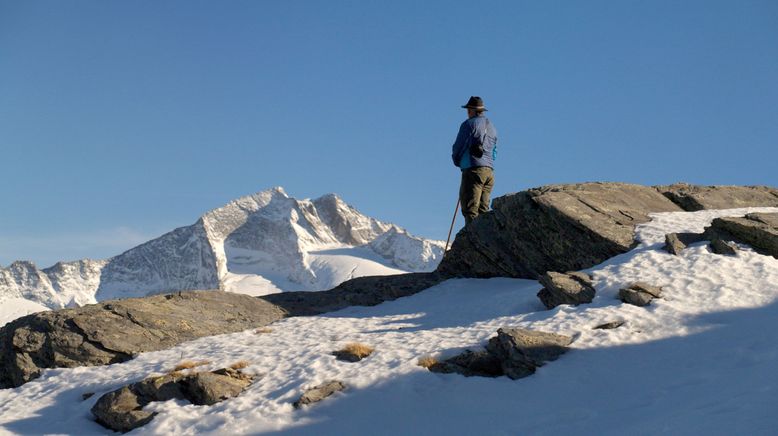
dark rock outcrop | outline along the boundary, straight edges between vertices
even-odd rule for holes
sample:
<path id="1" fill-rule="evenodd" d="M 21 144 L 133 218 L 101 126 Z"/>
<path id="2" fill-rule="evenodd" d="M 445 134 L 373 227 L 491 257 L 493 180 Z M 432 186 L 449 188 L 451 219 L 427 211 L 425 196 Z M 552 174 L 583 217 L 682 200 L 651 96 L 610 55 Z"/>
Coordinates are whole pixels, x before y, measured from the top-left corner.
<path id="1" fill-rule="evenodd" d="M 518 328 L 502 328 L 497 331 L 497 336 L 490 339 L 485 350 L 474 351 L 468 350 L 461 354 L 429 367 L 429 371 L 443 373 L 457 373 L 467 376 L 479 376 L 496 377 L 505 375 L 512 379 L 519 379 L 533 374 L 537 368 L 549 361 L 555 360 L 562 354 L 568 351 L 568 345 L 572 342 L 572 338 L 562 335 Z"/>
<path id="2" fill-rule="evenodd" d="M 621 288 L 618 295 L 621 300 L 626 303 L 638 306 L 647 306 L 654 298 L 661 298 L 662 294 L 662 288 L 660 287 L 650 285 L 643 282 L 635 282 L 624 288 Z"/>
<path id="3" fill-rule="evenodd" d="M 340 381 L 332 380 L 306 390 L 297 401 L 292 404 L 296 408 L 300 408 L 303 406 L 319 402 L 335 393 L 346 389 L 346 385 Z"/>
<path id="4" fill-rule="evenodd" d="M 709 227 L 705 229 L 704 235 L 711 240 L 720 239 L 726 241 L 735 241 L 750 245 L 756 252 L 778 258 L 778 213 L 752 213 L 742 217 L 726 217 L 714 219 Z"/>
<path id="5" fill-rule="evenodd" d="M 332 290 L 319 292 L 289 292 L 267 295 L 259 298 L 280 307 L 291 316 L 310 316 L 334 311 L 353 306 L 371 306 L 402 297 L 409 296 L 431 287 L 445 280 L 449 276 L 436 272 L 430 273 L 414 273 L 389 276 L 370 276 L 356 278 L 343 283 Z"/>
<path id="6" fill-rule="evenodd" d="M 450 251 L 445 256 L 437 271 L 448 275 L 468 277 L 492 277 L 499 276 L 536 279 L 546 271 L 575 271 L 593 266 L 634 247 L 634 225 L 649 221 L 649 213 L 681 211 L 679 207 L 654 188 L 622 183 L 586 183 L 571 185 L 552 185 L 495 198 L 492 205 L 493 210 L 479 217 L 458 233 Z"/>
<path id="7" fill-rule="evenodd" d="M 123 387 L 102 396 L 91 409 L 98 423 L 112 430 L 126 432 L 146 424 L 152 420 L 156 413 L 142 410 L 149 403 L 157 401 L 167 401 L 173 399 L 188 401 L 196 405 L 210 405 L 238 395 L 253 382 L 254 376 L 228 368 L 209 372 L 200 372 L 192 374 L 175 373 L 146 379 Z"/>
<path id="8" fill-rule="evenodd" d="M 778 207 L 778 189 L 765 186 L 707 186 L 691 185 L 683 183 L 678 183 L 667 186 L 657 186 L 656 189 L 684 210 L 689 211 L 695 211 L 711 209 L 725 209 L 749 207 Z"/>
<path id="9" fill-rule="evenodd" d="M 588 274 L 581 272 L 574 272 L 561 273 L 549 271 L 540 277 L 539 281 L 545 287 L 536 294 L 547 308 L 550 309 L 562 304 L 570 304 L 575 305 L 589 303 L 595 298 L 595 292 L 591 278 Z"/>

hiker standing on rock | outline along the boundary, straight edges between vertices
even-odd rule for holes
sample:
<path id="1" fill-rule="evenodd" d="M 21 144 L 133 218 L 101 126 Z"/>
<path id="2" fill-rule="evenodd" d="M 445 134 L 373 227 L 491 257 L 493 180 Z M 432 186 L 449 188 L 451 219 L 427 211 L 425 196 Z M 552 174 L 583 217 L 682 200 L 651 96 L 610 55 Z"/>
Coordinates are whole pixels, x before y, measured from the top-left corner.
<path id="1" fill-rule="evenodd" d="M 461 169 L 462 175 L 459 197 L 463 215 L 467 225 L 480 214 L 484 213 L 489 210 L 490 196 L 494 182 L 493 168 L 496 155 L 497 132 L 493 125 L 483 114 L 487 111 L 481 98 L 473 95 L 462 108 L 467 109 L 468 119 L 461 124 L 456 140 L 452 148 L 452 156 L 454 164 Z"/>

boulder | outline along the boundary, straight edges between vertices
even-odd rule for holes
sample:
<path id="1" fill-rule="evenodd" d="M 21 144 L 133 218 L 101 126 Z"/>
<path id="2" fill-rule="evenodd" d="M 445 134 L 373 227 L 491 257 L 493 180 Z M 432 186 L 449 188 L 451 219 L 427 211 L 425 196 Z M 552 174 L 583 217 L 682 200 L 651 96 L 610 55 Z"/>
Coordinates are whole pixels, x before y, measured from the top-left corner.
<path id="1" fill-rule="evenodd" d="M 91 410 L 98 423 L 115 431 L 126 432 L 146 424 L 152 420 L 156 413 L 142 410 L 145 406 L 154 401 L 185 400 L 197 405 L 210 405 L 238 395 L 253 382 L 254 377 L 229 368 L 209 372 L 201 372 L 190 374 L 173 373 L 157 377 L 151 377 L 139 382 L 130 384 L 101 396 Z"/>
<path id="2" fill-rule="evenodd" d="M 778 207 L 778 189 L 765 186 L 707 186 L 691 185 L 683 183 L 678 183 L 667 186 L 657 186 L 656 189 L 678 206 L 687 211 L 695 211 L 711 209 L 725 209 L 751 207 Z"/>
<path id="3" fill-rule="evenodd" d="M 546 307 L 550 309 L 562 304 L 569 304 L 576 305 L 591 302 L 595 295 L 595 290 L 592 284 L 591 278 L 588 274 L 580 272 L 569 272 L 565 273 L 551 272 L 546 272 L 539 280 L 544 287 L 537 295 Z"/>
<path id="4" fill-rule="evenodd" d="M 737 247 L 733 243 L 721 240 L 716 238 L 711 241 L 709 245 L 712 252 L 716 254 L 727 255 L 737 255 Z"/>
<path id="5" fill-rule="evenodd" d="M 710 240 L 719 239 L 740 242 L 751 246 L 759 253 L 772 256 L 778 259 L 778 213 L 752 213 L 742 217 L 726 217 L 714 219 L 709 227 L 705 228 L 705 234 Z"/>
<path id="6" fill-rule="evenodd" d="M 492 205 L 493 210 L 479 217 L 460 231 L 438 269 L 440 273 L 451 276 L 470 277 L 510 277 L 536 279 L 548 271 L 568 271 L 585 269 L 600 263 L 611 257 L 628 251 L 634 247 L 635 225 L 649 221 L 649 213 L 681 211 L 682 209 L 652 187 L 621 183 L 584 183 L 572 185 L 550 185 L 495 198 Z"/>
<path id="7" fill-rule="evenodd" d="M 662 288 L 660 287 L 650 285 L 643 282 L 635 282 L 624 288 L 621 288 L 618 295 L 621 300 L 626 303 L 638 306 L 647 306 L 654 298 L 661 298 L 662 294 Z"/>
<path id="8" fill-rule="evenodd" d="M 533 374 L 537 368 L 549 361 L 555 360 L 562 354 L 568 351 L 568 347 L 572 342 L 572 338 L 567 336 L 518 328 L 502 328 L 497 331 L 497 336 L 490 339 L 487 345 L 487 351 L 500 360 L 502 369 L 505 375 L 512 379 L 517 379 Z"/>
<path id="9" fill-rule="evenodd" d="M 303 406 L 319 402 L 335 393 L 346 389 L 346 385 L 340 381 L 332 380 L 306 390 L 297 401 L 292 404 L 296 408 L 300 408 Z"/>

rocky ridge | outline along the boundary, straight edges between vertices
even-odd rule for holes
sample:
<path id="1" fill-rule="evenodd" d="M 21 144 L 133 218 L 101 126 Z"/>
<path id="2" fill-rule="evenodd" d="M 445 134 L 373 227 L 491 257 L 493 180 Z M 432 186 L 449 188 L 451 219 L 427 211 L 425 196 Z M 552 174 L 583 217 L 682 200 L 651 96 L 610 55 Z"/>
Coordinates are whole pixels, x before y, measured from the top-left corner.
<path id="1" fill-rule="evenodd" d="M 584 183 L 569 185 L 549 185 L 495 198 L 492 210 L 461 230 L 438 269 L 439 273 L 465 277 L 510 277 L 536 279 L 547 271 L 574 271 L 588 268 L 634 248 L 635 225 L 648 222 L 650 213 L 711 209 L 768 206 L 778 206 L 778 189 L 761 186 L 699 186 L 684 184 L 653 187 L 621 183 Z"/>

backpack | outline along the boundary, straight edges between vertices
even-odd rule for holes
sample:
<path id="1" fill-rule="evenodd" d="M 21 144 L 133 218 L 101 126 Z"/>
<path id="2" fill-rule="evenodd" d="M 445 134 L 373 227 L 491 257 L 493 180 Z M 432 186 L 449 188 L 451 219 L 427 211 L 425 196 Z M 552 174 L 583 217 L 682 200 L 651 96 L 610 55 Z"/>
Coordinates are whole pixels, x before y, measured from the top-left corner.
<path id="1" fill-rule="evenodd" d="M 483 144 L 480 140 L 473 141 L 470 146 L 469 151 L 470 155 L 476 158 L 481 158 L 484 153 L 484 149 Z M 486 118 L 486 131 L 488 134 L 488 128 L 490 124 L 489 120 Z"/>

